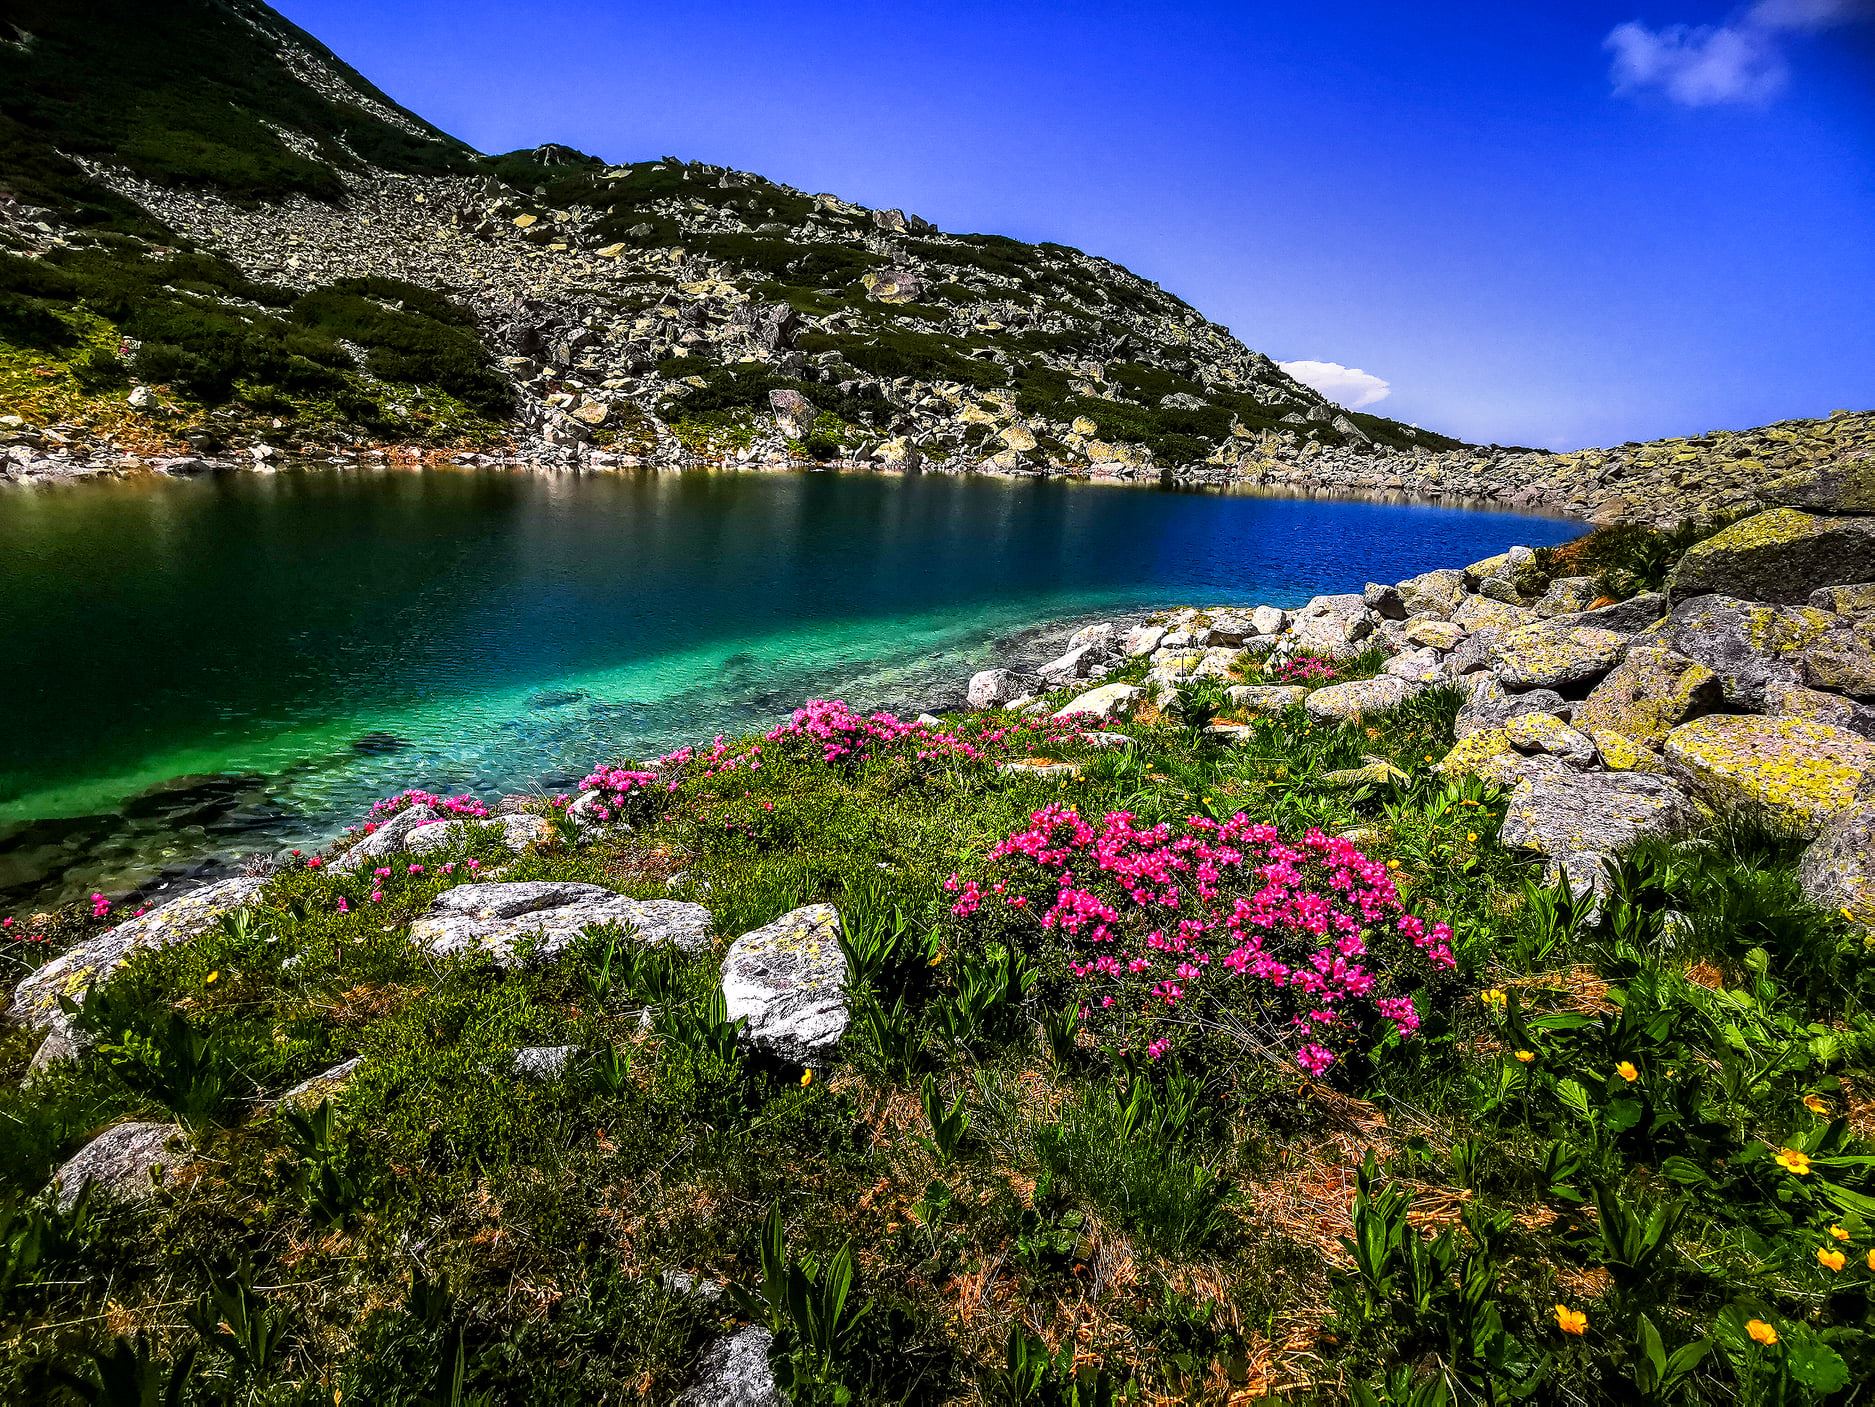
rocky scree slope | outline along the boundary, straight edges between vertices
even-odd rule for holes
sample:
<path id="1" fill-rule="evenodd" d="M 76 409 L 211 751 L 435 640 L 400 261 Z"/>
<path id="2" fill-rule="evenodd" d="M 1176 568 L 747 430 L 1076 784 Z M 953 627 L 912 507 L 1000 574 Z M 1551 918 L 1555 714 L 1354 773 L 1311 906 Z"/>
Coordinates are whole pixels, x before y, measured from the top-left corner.
<path id="1" fill-rule="evenodd" d="M 1130 471 L 1198 463 L 1227 446 L 1454 444 L 1383 419 L 1341 412 L 1175 298 L 1113 264 L 1058 245 L 942 233 L 924 220 L 673 158 L 613 166 L 558 146 L 485 159 L 404 111 L 302 31 L 253 0 L 187 0 L 159 20 L 115 0 L 77 11 L 27 0 L 0 39 L 0 391 L 13 404 L 15 445 L 50 459 L 58 448 L 343 450 L 388 441 L 519 450 L 531 459 L 568 464 L 796 456 L 901 465 Z"/>

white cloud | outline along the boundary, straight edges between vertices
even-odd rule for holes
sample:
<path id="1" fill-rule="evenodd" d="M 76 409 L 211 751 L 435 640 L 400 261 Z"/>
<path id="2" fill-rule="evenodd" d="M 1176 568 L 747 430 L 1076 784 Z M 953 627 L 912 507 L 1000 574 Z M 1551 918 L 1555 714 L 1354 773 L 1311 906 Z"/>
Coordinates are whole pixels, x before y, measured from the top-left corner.
<path id="1" fill-rule="evenodd" d="M 1281 369 L 1298 381 L 1347 409 L 1357 410 L 1378 402 L 1390 395 L 1391 387 L 1386 380 L 1357 368 L 1350 368 L 1337 363 L 1313 360 L 1298 360 L 1279 363 Z"/>
<path id="2" fill-rule="evenodd" d="M 1669 25 L 1655 29 L 1637 20 L 1618 25 L 1605 39 L 1603 47 L 1612 53 L 1611 80 L 1620 95 L 1657 88 L 1674 102 L 1691 107 L 1766 101 L 1780 93 L 1790 79 L 1784 49 L 1787 36 L 1875 18 L 1875 0 L 1758 0 L 1734 19 L 1719 25 Z"/>

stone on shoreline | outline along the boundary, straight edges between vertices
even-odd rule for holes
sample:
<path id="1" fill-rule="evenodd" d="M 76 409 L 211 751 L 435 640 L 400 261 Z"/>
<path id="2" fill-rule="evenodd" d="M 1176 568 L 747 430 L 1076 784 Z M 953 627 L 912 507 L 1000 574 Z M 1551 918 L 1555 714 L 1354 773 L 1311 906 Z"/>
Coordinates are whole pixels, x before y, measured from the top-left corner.
<path id="1" fill-rule="evenodd" d="M 1092 717 L 1102 722 L 1111 722 L 1131 717 L 1146 700 L 1147 692 L 1144 688 L 1126 683 L 1115 683 L 1098 687 L 1075 698 L 1054 714 L 1057 719 L 1069 719 L 1078 716 Z"/>
<path id="2" fill-rule="evenodd" d="M 967 690 L 967 702 L 974 709 L 991 709 L 1005 706 L 1029 693 L 1025 678 L 1006 668 L 994 668 L 977 672 L 971 677 Z"/>

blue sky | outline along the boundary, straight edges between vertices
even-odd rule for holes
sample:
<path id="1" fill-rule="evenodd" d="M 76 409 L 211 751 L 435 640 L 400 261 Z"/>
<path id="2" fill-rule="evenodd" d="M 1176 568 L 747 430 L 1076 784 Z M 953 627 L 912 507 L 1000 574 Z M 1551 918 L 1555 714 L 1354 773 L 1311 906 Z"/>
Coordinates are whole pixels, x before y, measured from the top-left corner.
<path id="1" fill-rule="evenodd" d="M 1097 0 L 930 5 L 583 3 L 573 0 L 284 0 L 280 7 L 396 98 L 486 152 L 559 140 L 616 161 L 669 154 L 749 169 L 794 186 L 916 212 L 949 229 L 1055 240 L 1115 259 L 1157 281 L 1274 358 L 1361 369 L 1369 380 L 1326 371 L 1344 401 L 1387 390 L 1369 409 L 1480 441 L 1571 448 L 1875 406 L 1875 0 L 1635 0 L 1533 4 L 1400 3 L 1120 5 Z"/>

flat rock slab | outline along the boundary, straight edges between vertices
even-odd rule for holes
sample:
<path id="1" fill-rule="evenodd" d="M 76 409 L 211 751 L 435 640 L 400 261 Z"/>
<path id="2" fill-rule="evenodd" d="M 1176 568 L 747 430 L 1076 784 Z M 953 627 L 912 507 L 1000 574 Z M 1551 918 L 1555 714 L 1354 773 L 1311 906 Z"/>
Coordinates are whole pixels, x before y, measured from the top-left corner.
<path id="1" fill-rule="evenodd" d="M 1352 681 L 1318 688 L 1309 693 L 1304 705 L 1310 717 L 1323 722 L 1356 721 L 1370 714 L 1384 711 L 1402 704 L 1422 692 L 1424 686 L 1395 676 L 1383 676 L 1373 679 Z"/>
<path id="2" fill-rule="evenodd" d="M 76 1202 L 87 1184 L 95 1184 L 99 1190 L 120 1200 L 137 1201 L 149 1198 L 163 1179 L 164 1170 L 187 1158 L 187 1141 L 179 1126 L 167 1123 L 129 1122 L 118 1124 L 98 1135 L 53 1175 L 52 1183 L 60 1210 L 68 1210 Z"/>
<path id="3" fill-rule="evenodd" d="M 478 831 L 491 831 L 505 848 L 518 854 L 529 845 L 547 839 L 552 828 L 545 817 L 528 814 L 509 814 L 482 820 L 458 819 L 419 827 L 410 834 L 406 847 L 408 853 L 420 855 L 450 848 L 470 838 Z"/>
<path id="4" fill-rule="evenodd" d="M 265 882 L 257 878 L 234 878 L 211 884 L 162 904 L 71 949 L 27 976 L 15 991 L 10 1013 L 15 1019 L 35 1028 L 65 1028 L 58 1004 L 61 995 L 81 1001 L 90 988 L 103 982 L 120 966 L 138 951 L 159 949 L 197 937 L 216 923 L 223 914 L 254 903 Z"/>
<path id="5" fill-rule="evenodd" d="M 1728 804 L 1756 811 L 1812 837 L 1854 804 L 1860 784 L 1875 768 L 1875 743 L 1848 730 L 1802 718 L 1743 715 L 1710 715 L 1681 725 L 1666 736 L 1663 750 L 1669 772 L 1716 804 Z"/>
<path id="6" fill-rule="evenodd" d="M 1492 652 L 1494 671 L 1507 689 L 1566 688 L 1588 684 L 1610 671 L 1618 663 L 1627 645 L 1627 637 L 1617 632 L 1596 628 L 1567 625 L 1558 620 L 1508 629 L 1495 642 Z"/>
<path id="7" fill-rule="evenodd" d="M 1020 777 L 1055 778 L 1078 778 L 1084 769 L 1081 763 L 1068 761 L 1049 761 L 1023 759 L 997 765 L 997 772 L 1002 775 Z"/>
<path id="8" fill-rule="evenodd" d="M 1531 850 L 1547 857 L 1568 876 L 1576 891 L 1598 886 L 1603 863 L 1648 834 L 1668 835 L 1690 822 L 1695 812 L 1685 794 L 1667 778 L 1645 773 L 1580 773 L 1561 768 L 1525 778 L 1512 790 L 1499 838 L 1509 848 Z"/>
<path id="9" fill-rule="evenodd" d="M 768 1357 L 773 1335 L 761 1325 L 748 1325 L 715 1341 L 703 1354 L 695 1383 L 675 1400 L 675 1407 L 786 1407 L 787 1400 L 777 1385 Z"/>
<path id="10" fill-rule="evenodd" d="M 1143 687 L 1125 683 L 1115 683 L 1101 686 L 1078 696 L 1055 713 L 1054 717 L 1065 720 L 1079 716 L 1090 716 L 1104 722 L 1111 722 L 1130 718 L 1146 700 L 1147 692 Z"/>
<path id="11" fill-rule="evenodd" d="M 1230 706 L 1242 712 L 1253 714 L 1277 714 L 1303 703 L 1310 691 L 1307 687 L 1298 685 L 1232 685 L 1224 691 Z"/>
<path id="12" fill-rule="evenodd" d="M 648 945 L 671 944 L 690 954 L 708 946 L 711 919 L 701 905 L 672 900 L 636 900 L 591 884 L 526 881 L 467 884 L 445 891 L 410 928 L 410 939 L 438 957 L 480 948 L 501 961 L 511 960 L 518 944 L 538 938 L 537 952 L 548 957 L 566 948 L 589 927 L 601 924 L 618 924 L 634 931 L 638 942 Z"/>
<path id="13" fill-rule="evenodd" d="M 848 1026 L 847 965 L 840 947 L 841 926 L 838 912 L 830 905 L 814 904 L 789 912 L 768 925 L 740 936 L 731 944 L 722 965 L 722 987 L 728 1019 L 747 1019 L 746 1036 L 754 1046 L 787 1061 L 810 1064 L 832 1052 Z"/>
<path id="14" fill-rule="evenodd" d="M 364 1056 L 356 1056 L 313 1076 L 290 1089 L 277 1101 L 282 1104 L 298 1104 L 326 1098 L 338 1091 L 349 1078 L 364 1062 Z"/>

